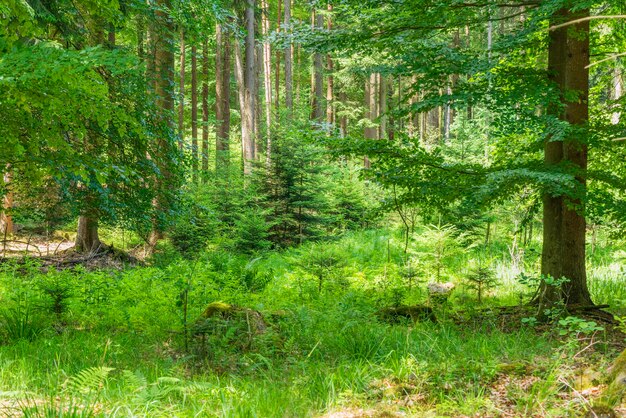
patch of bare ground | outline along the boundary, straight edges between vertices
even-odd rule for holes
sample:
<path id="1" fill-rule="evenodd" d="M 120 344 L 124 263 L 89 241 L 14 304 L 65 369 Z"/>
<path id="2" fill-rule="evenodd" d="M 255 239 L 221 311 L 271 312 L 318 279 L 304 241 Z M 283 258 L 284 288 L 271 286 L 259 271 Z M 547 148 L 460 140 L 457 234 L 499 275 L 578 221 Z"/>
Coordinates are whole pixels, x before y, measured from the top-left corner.
<path id="1" fill-rule="evenodd" d="M 24 263 L 28 260 L 36 260 L 44 272 L 51 268 L 59 270 L 75 267 L 79 265 L 88 270 L 109 269 L 121 270 L 127 266 L 143 265 L 143 260 L 131 253 L 103 245 L 96 251 L 88 253 L 79 253 L 73 250 L 75 244 L 66 241 L 57 243 L 53 251 L 48 254 L 44 248 L 47 248 L 48 244 L 34 243 L 20 244 L 24 249 L 16 252 L 6 252 L 3 254 L 0 248 L 0 263 L 11 261 L 19 264 Z M 33 248 L 39 248 L 35 252 Z"/>

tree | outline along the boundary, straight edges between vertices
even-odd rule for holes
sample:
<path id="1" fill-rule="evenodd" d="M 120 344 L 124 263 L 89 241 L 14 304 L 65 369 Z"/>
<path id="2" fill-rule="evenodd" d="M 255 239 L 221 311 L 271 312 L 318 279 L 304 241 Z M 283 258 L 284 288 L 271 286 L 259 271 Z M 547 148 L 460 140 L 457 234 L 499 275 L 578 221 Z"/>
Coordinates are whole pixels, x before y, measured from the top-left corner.
<path id="1" fill-rule="evenodd" d="M 216 81 L 216 118 L 217 122 L 216 139 L 216 170 L 221 170 L 227 167 L 229 162 L 230 110 L 230 42 L 228 34 L 224 32 L 222 23 L 218 22 L 216 25 L 216 69 L 215 73 Z"/>
<path id="2" fill-rule="evenodd" d="M 559 166 L 572 170 L 575 177 L 575 192 L 569 195 L 549 190 L 543 193 L 543 242 L 541 274 L 558 279 L 564 277 L 569 280 L 559 289 L 543 284 L 540 303 L 553 303 L 562 299 L 568 304 L 592 305 L 586 278 L 585 249 L 586 225 L 585 215 L 587 159 L 588 151 L 586 128 L 589 115 L 588 103 L 589 93 L 589 21 L 585 21 L 551 30 L 548 54 L 548 64 L 551 78 L 557 85 L 563 105 L 549 110 L 568 124 L 568 129 L 563 139 L 546 138 L 544 149 L 544 162 L 548 168 Z M 560 25 L 589 15 L 588 9 L 574 14 L 565 8 L 559 10 L 551 20 L 551 25 Z"/>
<path id="3" fill-rule="evenodd" d="M 172 191 L 174 171 L 172 155 L 174 154 L 171 143 L 174 105 L 174 93 L 172 87 L 172 81 L 174 77 L 174 53 L 173 49 L 174 43 L 172 36 L 174 32 L 173 21 L 170 15 L 171 5 L 171 0 L 156 0 L 155 7 L 154 20 L 151 24 L 151 32 L 153 40 L 154 53 L 155 91 L 158 122 L 162 128 L 161 135 L 157 136 L 155 150 L 152 155 L 156 163 L 160 176 L 157 185 L 157 195 L 155 202 L 156 215 L 153 221 L 153 227 L 149 239 L 150 246 L 153 250 L 158 240 L 162 237 L 166 221 L 171 204 L 170 198 Z"/>

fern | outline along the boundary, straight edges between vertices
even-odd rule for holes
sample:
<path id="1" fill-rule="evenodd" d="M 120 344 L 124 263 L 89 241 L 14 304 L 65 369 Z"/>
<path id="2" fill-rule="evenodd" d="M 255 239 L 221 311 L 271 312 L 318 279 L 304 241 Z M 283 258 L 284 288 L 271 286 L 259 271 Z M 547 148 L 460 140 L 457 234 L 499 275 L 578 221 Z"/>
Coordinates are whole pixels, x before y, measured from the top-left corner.
<path id="1" fill-rule="evenodd" d="M 105 367 L 91 367 L 93 368 L 88 368 L 81 371 L 76 375 L 69 378 L 65 383 L 65 391 L 71 393 L 90 394 L 94 392 L 97 392 L 102 389 L 110 372 L 114 370 L 113 368 Z"/>

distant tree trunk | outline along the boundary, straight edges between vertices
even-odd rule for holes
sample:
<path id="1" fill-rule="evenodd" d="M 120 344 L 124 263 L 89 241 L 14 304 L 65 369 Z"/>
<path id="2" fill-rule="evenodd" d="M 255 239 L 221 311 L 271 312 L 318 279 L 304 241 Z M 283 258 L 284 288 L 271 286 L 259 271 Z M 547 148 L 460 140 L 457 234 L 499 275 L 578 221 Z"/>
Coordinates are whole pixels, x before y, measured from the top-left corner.
<path id="1" fill-rule="evenodd" d="M 329 125 L 333 125 L 335 123 L 334 106 L 334 75 L 333 77 L 334 66 L 332 58 L 330 54 L 327 54 L 326 58 L 327 66 L 327 74 L 328 72 L 327 80 L 326 103 L 326 120 Z M 332 4 L 328 3 L 327 8 L 329 14 L 327 22 L 327 28 L 329 32 L 332 31 L 333 24 L 332 23 L 332 18 L 331 14 L 333 10 Z"/>
<path id="2" fill-rule="evenodd" d="M 290 41 L 284 51 L 285 57 L 285 105 L 288 110 L 288 114 L 291 115 L 293 111 L 293 46 Z M 286 31 L 290 31 L 291 17 L 291 0 L 284 0 L 284 25 Z"/>
<path id="3" fill-rule="evenodd" d="M 270 166 L 271 160 L 272 145 L 271 126 L 272 88 L 271 83 L 271 52 L 269 40 L 269 9 L 267 0 L 261 0 L 262 14 L 262 34 L 264 39 L 263 42 L 263 72 L 265 104 L 266 132 L 266 165 Z"/>
<path id="4" fill-rule="evenodd" d="M 11 210 L 13 206 L 13 193 L 10 186 L 11 180 L 11 170 L 10 166 L 6 166 L 6 171 L 3 176 L 2 180 L 6 189 L 7 187 L 6 193 L 3 198 L 2 206 L 0 208 L 0 235 L 1 233 L 0 239 L 3 239 L 5 235 L 10 235 L 14 233 L 14 226 L 13 219 L 11 214 Z"/>
<path id="5" fill-rule="evenodd" d="M 378 131 L 378 138 L 381 139 L 386 138 L 387 134 L 387 126 L 388 120 L 386 115 L 387 111 L 387 100 L 388 90 L 387 81 L 379 72 L 377 75 L 378 93 L 378 97 L 377 114 L 380 118 L 380 123 Z"/>
<path id="6" fill-rule="evenodd" d="M 184 107 L 185 85 L 185 43 L 184 32 L 181 28 L 180 35 L 180 60 L 179 67 L 180 65 L 179 84 L 179 97 L 178 120 L 178 134 L 179 132 L 178 144 L 179 150 L 183 150 L 184 132 Z"/>
<path id="7" fill-rule="evenodd" d="M 623 87 L 623 82 L 621 73 L 620 69 L 617 65 L 614 70 L 612 96 L 613 100 L 618 101 L 622 97 Z M 612 113 L 611 122 L 615 125 L 619 124 L 621 116 L 621 111 L 616 111 Z"/>
<path id="8" fill-rule="evenodd" d="M 280 80 L 281 52 L 279 48 L 276 48 L 275 55 L 275 107 L 276 114 L 277 116 L 280 108 Z M 280 34 L 281 28 L 280 28 L 282 17 L 281 12 L 281 8 L 282 0 L 278 0 L 277 5 L 277 34 Z"/>
<path id="9" fill-rule="evenodd" d="M 252 163 L 255 159 L 255 139 L 254 135 L 256 99 L 255 98 L 256 87 L 255 42 L 255 16 L 254 12 L 255 6 L 254 0 L 247 0 L 245 14 L 246 33 L 245 42 L 245 56 L 243 80 L 244 82 L 244 106 L 242 114 L 242 139 L 244 170 L 244 174 L 248 175 L 252 173 Z"/>
<path id="10" fill-rule="evenodd" d="M 323 120 L 324 113 L 323 104 L 324 97 L 323 88 L 323 66 L 322 55 L 319 51 L 314 53 L 313 74 L 313 87 L 312 104 L 311 119 L 320 122 Z M 323 27 L 323 16 L 315 10 L 313 10 L 314 28 L 316 30 L 321 30 Z"/>
<path id="11" fill-rule="evenodd" d="M 216 172 L 228 166 L 229 161 L 230 123 L 230 42 L 228 34 L 224 33 L 222 25 L 218 23 L 216 27 L 216 115 L 217 122 L 216 137 Z"/>
<path id="12" fill-rule="evenodd" d="M 543 242 L 541 272 L 556 279 L 564 277 L 570 280 L 559 289 L 543 283 L 539 298 L 540 304 L 549 305 L 561 299 L 567 304 L 592 304 L 587 282 L 585 260 L 585 246 L 586 224 L 583 200 L 545 192 L 543 198 Z M 560 88 L 565 108 L 563 114 L 556 106 L 549 111 L 574 126 L 584 126 L 588 120 L 589 75 L 587 66 L 589 62 L 589 21 L 570 25 L 550 32 L 550 42 L 548 54 L 548 63 L 552 79 Z M 547 167 L 566 164 L 577 170 L 576 180 L 582 191 L 586 191 L 587 147 L 584 138 L 577 137 L 582 133 L 574 131 L 563 142 L 546 140 L 544 148 L 544 162 Z M 555 14 L 552 25 L 588 16 L 588 10 L 575 14 L 563 9 Z M 578 92 L 577 97 L 566 96 L 565 92 Z"/>
<path id="13" fill-rule="evenodd" d="M 191 115 L 192 137 L 192 181 L 197 184 L 198 178 L 198 164 L 199 160 L 198 151 L 198 116 L 197 73 L 197 48 L 194 43 L 191 48 Z"/>
<path id="14" fill-rule="evenodd" d="M 348 121 L 345 112 L 342 112 L 340 116 L 340 134 L 342 138 L 347 136 L 348 126 Z M 338 98 L 342 105 L 346 106 L 348 100 L 346 92 L 342 89 L 340 89 Z"/>
<path id="15" fill-rule="evenodd" d="M 372 73 L 365 81 L 365 106 L 366 110 L 365 119 L 369 126 L 365 128 L 364 135 L 366 139 L 378 139 L 378 128 L 374 125 L 377 114 L 378 102 L 377 98 L 378 82 L 377 84 L 378 77 L 376 73 Z M 364 163 L 364 167 L 367 169 L 371 168 L 371 164 L 369 158 L 365 156 Z"/>
<path id="16" fill-rule="evenodd" d="M 137 40 L 137 56 L 141 59 L 145 58 L 144 44 L 145 30 L 145 25 L 144 16 L 142 13 L 138 13 L 135 20 Z"/>
<path id="17" fill-rule="evenodd" d="M 255 43 L 255 83 L 253 93 L 255 106 L 254 107 L 254 126 L 255 148 L 254 155 L 256 161 L 259 161 L 262 154 L 261 145 L 262 145 L 261 123 L 263 119 L 263 106 L 264 100 L 259 96 L 264 85 L 263 72 L 263 45 L 260 43 Z"/>
<path id="18" fill-rule="evenodd" d="M 154 40 L 154 64 L 156 79 L 155 86 L 156 106 L 160 123 L 168 129 L 173 130 L 172 116 L 174 112 L 174 93 L 172 87 L 172 81 L 174 77 L 174 42 L 173 37 L 174 29 L 173 20 L 168 14 L 171 9 L 171 0 L 155 0 L 156 9 L 154 22 L 152 22 L 152 32 Z M 156 141 L 156 163 L 161 175 L 157 182 L 157 196 L 154 203 L 156 212 L 164 214 L 168 211 L 169 204 L 168 193 L 171 186 L 172 166 L 171 156 L 172 150 L 167 135 L 160 135 Z M 149 238 L 151 250 L 155 248 L 157 242 L 162 238 L 164 226 L 158 220 L 158 214 L 153 221 L 153 229 Z"/>
<path id="19" fill-rule="evenodd" d="M 203 182 L 206 182 L 208 171 L 209 137 L 209 131 L 208 120 L 209 116 L 208 99 L 209 91 L 208 87 L 209 75 L 208 41 L 205 39 L 202 44 L 202 171 L 203 173 L 202 178 Z M 218 80 L 215 85 L 219 84 Z"/>

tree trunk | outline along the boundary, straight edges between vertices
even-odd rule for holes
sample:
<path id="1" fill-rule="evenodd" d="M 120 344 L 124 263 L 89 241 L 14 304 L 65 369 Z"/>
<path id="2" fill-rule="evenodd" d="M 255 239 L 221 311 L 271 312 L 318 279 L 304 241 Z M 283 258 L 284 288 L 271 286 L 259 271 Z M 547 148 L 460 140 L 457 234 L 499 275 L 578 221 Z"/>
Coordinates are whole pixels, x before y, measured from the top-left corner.
<path id="1" fill-rule="evenodd" d="M 179 83 L 179 98 L 178 121 L 178 131 L 179 135 L 178 142 L 178 147 L 181 152 L 183 150 L 184 132 L 184 106 L 185 84 L 185 45 L 184 32 L 182 29 L 180 32 L 180 59 L 179 66 L 180 64 Z"/>
<path id="2" fill-rule="evenodd" d="M 280 105 L 280 80 L 281 52 L 279 48 L 276 48 L 275 55 L 275 107 L 276 115 L 280 114 L 279 113 Z M 277 9 L 277 34 L 280 34 L 281 29 L 280 27 L 282 18 L 281 13 L 281 0 L 278 0 Z"/>
<path id="3" fill-rule="evenodd" d="M 285 106 L 287 107 L 289 117 L 293 111 L 293 46 L 290 41 L 284 52 L 285 56 Z M 285 30 L 290 32 L 291 16 L 291 0 L 284 0 L 284 22 Z"/>
<path id="4" fill-rule="evenodd" d="M 11 210 L 13 206 L 13 194 L 10 188 L 11 178 L 11 170 L 10 166 L 5 167 L 7 170 L 4 174 L 2 179 L 1 179 L 4 184 L 4 187 L 7 188 L 6 193 L 3 197 L 3 201 L 0 207 L 0 238 L 4 239 L 4 236 L 14 234 L 14 226 L 13 219 L 11 214 Z"/>
<path id="5" fill-rule="evenodd" d="M 387 81 L 380 73 L 377 74 L 378 94 L 377 116 L 380 117 L 380 123 L 378 133 L 378 139 L 386 138 L 387 134 L 387 126 L 388 120 L 386 115 L 387 111 L 387 98 L 388 92 Z"/>
<path id="6" fill-rule="evenodd" d="M 621 72 L 620 68 L 617 65 L 614 70 L 613 81 L 612 98 L 614 101 L 618 101 L 621 98 L 623 89 L 623 84 Z M 611 122 L 615 125 L 619 124 L 621 116 L 621 111 L 616 111 L 612 113 Z"/>
<path id="7" fill-rule="evenodd" d="M 323 104 L 324 97 L 323 88 L 323 66 L 322 55 L 319 51 L 314 53 L 313 74 L 313 87 L 311 119 L 320 122 L 323 120 L 324 113 Z M 313 9 L 314 23 L 314 30 L 321 30 L 323 27 L 323 16 Z"/>
<path id="8" fill-rule="evenodd" d="M 229 160 L 230 108 L 230 43 L 228 33 L 224 33 L 222 25 L 218 23 L 216 27 L 216 115 L 217 122 L 216 139 L 216 172 L 228 166 Z"/>
<path id="9" fill-rule="evenodd" d="M 209 65 L 208 46 L 208 42 L 205 38 L 202 45 L 202 157 L 202 181 L 206 182 L 208 171 L 209 138 L 209 132 L 208 119 L 209 115 L 208 102 L 208 97 Z M 215 85 L 219 84 L 218 80 Z"/>
<path id="10" fill-rule="evenodd" d="M 242 142 L 243 152 L 244 174 L 248 175 L 252 173 L 252 164 L 255 158 L 255 139 L 254 135 L 255 117 L 255 90 L 256 81 L 255 48 L 255 18 L 254 11 L 255 7 L 254 0 L 247 0 L 245 14 L 246 33 L 245 42 L 245 56 L 243 80 L 244 82 L 244 106 L 242 114 Z"/>
<path id="11" fill-rule="evenodd" d="M 173 37 L 174 29 L 173 20 L 168 14 L 171 9 L 171 0 L 155 0 L 156 10 L 151 32 L 154 40 L 154 58 L 156 107 L 161 124 L 172 131 L 173 125 L 172 116 L 174 112 L 174 93 L 172 87 L 172 81 L 174 77 L 174 42 Z M 168 193 L 170 188 L 172 163 L 171 158 L 172 150 L 167 135 L 160 135 L 156 141 L 156 152 L 154 158 L 161 174 L 157 182 L 157 196 L 154 203 L 156 214 L 153 220 L 153 229 L 149 238 L 149 244 L 152 251 L 163 235 L 164 226 L 159 220 L 159 214 L 167 214 L 169 205 Z"/>
<path id="12" fill-rule="evenodd" d="M 77 234 L 75 242 L 75 251 L 82 253 L 93 253 L 98 251 L 102 245 L 98 233 L 98 221 L 96 216 L 88 215 L 90 216 L 80 215 L 78 222 Z"/>
<path id="13" fill-rule="evenodd" d="M 544 225 L 541 273 L 557 279 L 564 277 L 570 280 L 559 289 L 543 284 L 538 301 L 543 305 L 549 305 L 561 299 L 567 304 L 592 304 L 587 285 L 585 262 L 585 245 L 586 223 L 584 215 L 584 198 L 571 198 L 546 192 L 543 197 L 543 221 Z M 582 22 L 549 32 L 550 40 L 548 64 L 552 79 L 559 87 L 562 93 L 561 98 L 565 105 L 563 114 L 557 108 L 548 110 L 573 126 L 582 126 L 588 121 L 588 97 L 589 87 L 587 66 L 589 62 L 589 22 Z M 586 192 L 587 146 L 583 138 L 576 137 L 582 133 L 575 130 L 570 132 L 564 141 L 546 141 L 544 148 L 544 162 L 547 167 L 566 164 L 571 166 L 577 170 L 576 180 L 581 190 Z M 588 11 L 574 15 L 564 8 L 554 16 L 553 24 L 569 21 L 588 15 Z M 578 92 L 578 98 L 566 98 L 565 92 Z"/>
<path id="14" fill-rule="evenodd" d="M 269 40 L 269 9 L 267 0 L 261 0 L 262 14 L 262 34 L 264 39 L 263 42 L 263 71 L 265 106 L 266 130 L 266 165 L 270 166 L 271 160 L 271 150 L 272 146 L 271 127 L 272 88 L 271 83 L 271 52 Z"/>
<path id="15" fill-rule="evenodd" d="M 334 68 L 333 61 L 330 54 L 327 54 L 326 58 L 328 75 L 327 80 L 326 103 L 326 120 L 329 125 L 333 125 L 335 123 L 334 106 L 334 79 L 333 74 Z M 332 14 L 333 8 L 332 4 L 328 3 L 327 8 L 329 14 L 327 22 L 327 28 L 330 33 L 332 30 Z"/>
<path id="16" fill-rule="evenodd" d="M 199 160 L 198 151 L 198 111 L 197 78 L 197 48 L 195 44 L 191 48 L 191 115 L 192 137 L 192 181 L 197 184 L 198 176 L 198 164 Z"/>

